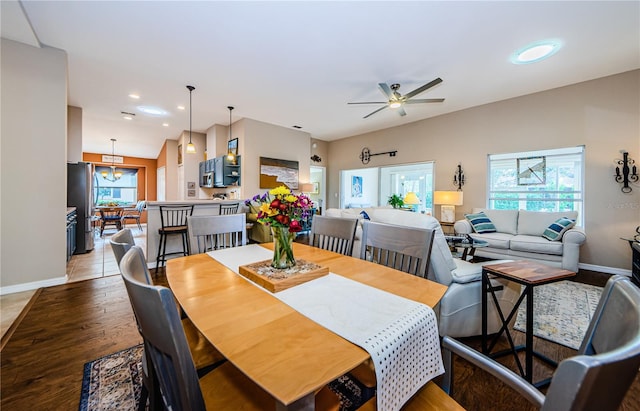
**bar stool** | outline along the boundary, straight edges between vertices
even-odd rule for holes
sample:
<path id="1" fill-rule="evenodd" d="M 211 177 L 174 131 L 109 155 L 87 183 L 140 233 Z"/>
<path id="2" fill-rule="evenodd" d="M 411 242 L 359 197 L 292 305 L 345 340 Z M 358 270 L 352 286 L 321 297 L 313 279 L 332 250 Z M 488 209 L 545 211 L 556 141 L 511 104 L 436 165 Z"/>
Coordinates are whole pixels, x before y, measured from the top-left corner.
<path id="1" fill-rule="evenodd" d="M 227 215 L 234 214 L 238 213 L 239 203 L 234 203 L 232 204 L 220 204 L 219 214 L 222 215 Z"/>
<path id="2" fill-rule="evenodd" d="M 157 274 L 159 267 L 166 263 L 166 256 L 169 255 L 182 253 L 185 256 L 189 255 L 190 251 L 187 224 L 187 217 L 193 214 L 194 205 L 173 205 L 169 206 L 159 206 L 161 222 L 161 228 L 158 229 L 159 236 L 160 235 L 155 274 Z M 171 235 L 181 235 L 182 239 L 182 251 L 177 251 L 166 254 L 166 248 L 167 238 Z"/>

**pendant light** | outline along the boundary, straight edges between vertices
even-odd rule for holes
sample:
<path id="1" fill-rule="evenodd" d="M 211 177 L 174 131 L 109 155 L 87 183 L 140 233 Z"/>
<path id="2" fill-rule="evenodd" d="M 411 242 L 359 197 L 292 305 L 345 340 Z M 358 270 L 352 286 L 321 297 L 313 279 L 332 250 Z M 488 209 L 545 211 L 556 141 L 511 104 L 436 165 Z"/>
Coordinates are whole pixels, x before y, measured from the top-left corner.
<path id="1" fill-rule="evenodd" d="M 101 174 L 104 179 L 111 182 L 114 182 L 118 180 L 122 177 L 122 172 L 118 171 L 116 171 L 115 161 L 114 146 L 116 139 L 111 138 L 112 146 L 112 154 L 111 158 L 112 160 L 112 164 L 110 167 L 111 170 L 110 173 L 106 171 L 102 171 Z"/>
<path id="2" fill-rule="evenodd" d="M 232 110 L 235 108 L 232 106 L 228 106 L 229 112 L 229 119 L 230 117 L 229 124 L 229 131 L 228 146 L 228 150 L 227 159 L 232 162 L 235 160 L 235 157 L 229 146 L 229 144 L 232 138 Z"/>
<path id="3" fill-rule="evenodd" d="M 192 142 L 191 138 L 192 130 L 192 92 L 195 88 L 195 87 L 188 85 L 186 86 L 189 91 L 190 102 L 189 123 L 189 143 L 188 143 L 186 148 L 186 152 L 190 154 L 195 154 L 196 150 L 195 146 Z"/>

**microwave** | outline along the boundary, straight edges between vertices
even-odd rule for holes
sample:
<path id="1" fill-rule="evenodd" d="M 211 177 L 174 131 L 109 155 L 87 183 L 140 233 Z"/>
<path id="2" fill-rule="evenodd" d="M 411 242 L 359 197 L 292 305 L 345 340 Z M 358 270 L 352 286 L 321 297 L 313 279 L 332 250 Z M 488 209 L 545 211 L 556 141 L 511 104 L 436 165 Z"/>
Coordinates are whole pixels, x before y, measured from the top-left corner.
<path id="1" fill-rule="evenodd" d="M 214 186 L 214 173 L 212 172 L 209 172 L 202 174 L 202 180 L 200 186 L 202 187 L 209 188 L 213 188 Z"/>

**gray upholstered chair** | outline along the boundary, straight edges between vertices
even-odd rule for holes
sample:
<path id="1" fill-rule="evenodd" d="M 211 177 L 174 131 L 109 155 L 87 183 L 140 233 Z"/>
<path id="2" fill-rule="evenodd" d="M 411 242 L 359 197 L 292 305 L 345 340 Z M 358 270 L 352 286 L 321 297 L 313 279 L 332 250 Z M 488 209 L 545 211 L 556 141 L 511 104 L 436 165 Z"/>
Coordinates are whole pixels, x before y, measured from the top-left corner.
<path id="1" fill-rule="evenodd" d="M 167 287 L 149 285 L 128 270 L 129 261 L 138 258 L 136 249 L 132 248 L 123 258 L 123 278 L 153 370 L 165 409 L 198 411 L 211 410 L 235 410 L 239 409 L 262 411 L 276 408 L 275 400 L 267 393 L 248 378 L 228 361 L 201 377 L 198 376 L 171 292 Z M 330 391 L 328 387 L 324 387 L 316 397 L 316 409 L 321 410 L 337 409 L 339 402 L 338 397 Z"/>
<path id="2" fill-rule="evenodd" d="M 340 218 L 315 215 L 312 221 L 309 244 L 312 246 L 339 253 L 344 255 L 351 256 L 353 249 L 355 234 L 358 222 L 357 219 Z"/>
<path id="3" fill-rule="evenodd" d="M 628 277 L 614 276 L 608 280 L 577 355 L 563 360 L 555 371 L 548 389 L 545 395 L 517 374 L 495 361 L 452 338 L 445 336 L 443 340 L 444 358 L 446 373 L 443 380 L 443 388 L 446 392 L 451 393 L 453 375 L 452 352 L 495 376 L 515 390 L 531 403 L 542 410 L 616 411 L 637 374 L 640 363 L 640 289 L 633 285 Z"/>
<path id="4" fill-rule="evenodd" d="M 246 245 L 247 241 L 246 224 L 246 216 L 243 212 L 239 214 L 203 216 L 189 216 L 187 219 L 187 224 L 191 247 L 190 248 L 193 252 L 202 253 L 212 250 Z"/>
<path id="5" fill-rule="evenodd" d="M 422 277 L 426 276 L 429 264 L 434 235 L 434 230 L 430 229 L 416 228 L 373 222 L 364 220 L 363 227 L 360 258 L 368 261 L 372 261 L 402 271 Z"/>

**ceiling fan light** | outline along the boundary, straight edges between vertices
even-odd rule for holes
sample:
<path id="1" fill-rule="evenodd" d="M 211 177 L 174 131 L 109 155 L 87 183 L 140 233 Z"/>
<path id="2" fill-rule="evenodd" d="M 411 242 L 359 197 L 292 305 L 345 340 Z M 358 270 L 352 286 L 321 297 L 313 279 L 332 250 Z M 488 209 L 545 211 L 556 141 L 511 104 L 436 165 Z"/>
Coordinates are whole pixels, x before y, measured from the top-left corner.
<path id="1" fill-rule="evenodd" d="M 398 101 L 392 101 L 394 102 L 390 102 L 389 107 L 392 108 L 397 108 L 401 107 L 402 103 Z"/>

